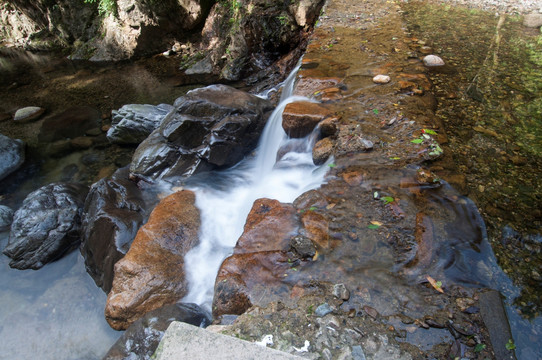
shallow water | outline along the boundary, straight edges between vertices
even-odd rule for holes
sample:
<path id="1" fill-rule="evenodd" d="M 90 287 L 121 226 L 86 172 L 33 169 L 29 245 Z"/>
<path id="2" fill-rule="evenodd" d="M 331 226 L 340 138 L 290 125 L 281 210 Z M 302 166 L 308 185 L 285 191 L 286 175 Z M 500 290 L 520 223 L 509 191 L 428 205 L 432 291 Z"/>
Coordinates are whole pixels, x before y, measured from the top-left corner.
<path id="1" fill-rule="evenodd" d="M 6 256 L 0 256 L 0 304 L 0 359 L 64 359 L 68 360 L 79 359 L 97 359 L 103 357 L 108 349 L 116 340 L 120 333 L 111 329 L 104 319 L 103 310 L 107 296 L 94 283 L 85 270 L 83 258 L 77 250 L 62 259 L 47 265 L 39 271 L 28 270 L 24 271 L 12 269 L 8 266 L 9 260 Z M 0 235 L 0 245 L 3 249 L 7 243 L 8 234 L 5 232 Z"/>

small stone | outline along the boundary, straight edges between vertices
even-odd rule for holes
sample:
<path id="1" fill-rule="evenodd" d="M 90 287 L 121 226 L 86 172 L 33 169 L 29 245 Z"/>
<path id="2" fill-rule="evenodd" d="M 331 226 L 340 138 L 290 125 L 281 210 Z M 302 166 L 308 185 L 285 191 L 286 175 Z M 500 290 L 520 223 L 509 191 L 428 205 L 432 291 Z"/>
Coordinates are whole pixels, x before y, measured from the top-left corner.
<path id="1" fill-rule="evenodd" d="M 333 295 L 338 298 L 343 300 L 346 301 L 350 298 L 350 293 L 344 284 L 340 283 L 342 284 L 335 284 L 333 288 Z"/>
<path id="2" fill-rule="evenodd" d="M 356 346 L 352 346 L 352 359 L 355 360 L 366 360 L 366 359 L 365 355 L 361 346 L 357 345 Z"/>
<path id="3" fill-rule="evenodd" d="M 374 146 L 373 142 L 369 140 L 365 139 L 361 139 L 360 141 L 363 147 L 366 151 L 372 150 Z"/>
<path id="4" fill-rule="evenodd" d="M 423 58 L 423 62 L 425 66 L 430 67 L 434 67 L 441 66 L 445 65 L 445 62 L 439 57 L 435 55 L 428 55 Z"/>
<path id="5" fill-rule="evenodd" d="M 542 26 L 542 14 L 536 13 L 532 13 L 524 16 L 523 25 L 527 27 L 535 28 L 540 27 Z"/>
<path id="6" fill-rule="evenodd" d="M 333 311 L 329 304 L 325 303 L 317 307 L 317 308 L 315 311 L 315 315 L 319 317 L 323 317 Z"/>
<path id="7" fill-rule="evenodd" d="M 373 77 L 373 82 L 377 84 L 386 84 L 390 82 L 391 80 L 390 76 L 386 75 L 375 75 L 377 76 Z"/>
<path id="8" fill-rule="evenodd" d="M 40 107 L 30 106 L 32 107 L 27 107 L 17 110 L 14 116 L 14 121 L 19 122 L 27 122 L 38 119 L 45 111 L 45 109 Z"/>
<path id="9" fill-rule="evenodd" d="M 371 318 L 376 319 L 378 315 L 378 313 L 375 309 L 367 305 L 363 307 L 363 309 Z"/>
<path id="10" fill-rule="evenodd" d="M 479 185 L 478 188 L 479 192 L 484 192 L 485 191 L 485 187 L 483 185 Z"/>
<path id="11" fill-rule="evenodd" d="M 70 141 L 70 143 L 74 148 L 79 149 L 87 149 L 91 147 L 93 143 L 92 139 L 88 137 L 76 137 Z"/>
<path id="12" fill-rule="evenodd" d="M 431 47 L 427 46 L 423 46 L 420 48 L 420 52 L 425 55 L 431 54 L 431 53 L 433 49 Z"/>
<path id="13" fill-rule="evenodd" d="M 511 155 L 510 160 L 513 164 L 518 166 L 522 166 L 528 163 L 527 158 L 520 156 L 512 156 Z"/>
<path id="14" fill-rule="evenodd" d="M 310 239 L 301 235 L 299 235 L 292 238 L 290 244 L 293 249 L 298 253 L 301 258 L 305 258 L 309 257 L 312 258 L 316 253 L 316 249 L 314 245 Z"/>

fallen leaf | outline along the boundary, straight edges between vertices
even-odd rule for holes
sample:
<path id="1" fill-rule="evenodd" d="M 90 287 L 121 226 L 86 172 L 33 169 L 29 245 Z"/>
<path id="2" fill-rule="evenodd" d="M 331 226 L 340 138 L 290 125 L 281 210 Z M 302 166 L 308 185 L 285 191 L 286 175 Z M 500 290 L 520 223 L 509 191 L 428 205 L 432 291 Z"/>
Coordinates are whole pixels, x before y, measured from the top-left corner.
<path id="1" fill-rule="evenodd" d="M 423 142 L 423 139 L 419 138 L 417 139 L 411 140 L 412 143 L 419 144 Z"/>
<path id="2" fill-rule="evenodd" d="M 428 275 L 427 274 L 426 278 L 435 290 L 440 291 L 438 292 L 444 293 L 443 289 L 442 288 L 442 283 L 439 281 L 437 281 L 430 276 Z"/>
<path id="3" fill-rule="evenodd" d="M 381 226 L 384 224 L 378 221 L 374 220 L 369 222 L 372 224 L 377 226 Z"/>

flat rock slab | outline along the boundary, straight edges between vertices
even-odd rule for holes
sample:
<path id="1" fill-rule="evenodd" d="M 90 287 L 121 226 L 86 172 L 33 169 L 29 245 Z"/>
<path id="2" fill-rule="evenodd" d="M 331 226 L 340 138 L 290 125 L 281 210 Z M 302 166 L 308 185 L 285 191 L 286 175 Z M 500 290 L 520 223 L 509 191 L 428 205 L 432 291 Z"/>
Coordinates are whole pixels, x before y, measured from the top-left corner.
<path id="1" fill-rule="evenodd" d="M 303 359 L 303 358 L 285 353 L 256 344 L 225 335 L 217 334 L 195 326 L 180 322 L 172 322 L 168 328 L 154 356 L 155 360 L 185 359 L 198 360 L 216 359 L 233 360 L 256 359 L 260 360 Z"/>

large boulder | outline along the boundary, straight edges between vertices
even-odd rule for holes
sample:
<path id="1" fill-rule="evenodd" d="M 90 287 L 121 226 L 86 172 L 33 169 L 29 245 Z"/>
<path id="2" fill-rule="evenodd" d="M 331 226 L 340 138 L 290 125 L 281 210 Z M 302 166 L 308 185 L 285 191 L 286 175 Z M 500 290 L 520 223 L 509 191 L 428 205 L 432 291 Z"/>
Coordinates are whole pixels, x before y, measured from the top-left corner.
<path id="1" fill-rule="evenodd" d="M 67 183 L 54 183 L 45 186 L 29 194 L 24 200 L 21 208 L 16 211 L 11 228 L 9 242 L 3 253 L 12 259 L 9 265 L 14 268 L 21 269 L 39 269 L 46 264 L 59 258 L 78 244 L 80 237 L 81 216 L 85 198 L 88 191 L 87 187 L 79 184 Z"/>
<path id="2" fill-rule="evenodd" d="M 316 103 L 305 101 L 298 101 L 287 104 L 282 115 L 283 120 L 282 124 L 283 128 L 289 137 L 296 138 L 301 138 L 306 136 L 312 132 L 317 125 L 327 117 L 331 116 L 332 112 L 324 106 Z"/>
<path id="3" fill-rule="evenodd" d="M 10 174 L 15 171 L 24 163 L 25 157 L 25 147 L 24 143 L 20 140 L 14 140 L 4 135 L 0 134 L 0 181 L 6 177 Z"/>
<path id="4" fill-rule="evenodd" d="M 175 110 L 169 113 L 160 126 L 135 150 L 130 169 L 132 175 L 152 181 L 163 178 L 186 176 L 199 172 L 215 168 L 231 166 L 238 162 L 255 147 L 273 105 L 268 101 L 225 85 L 213 85 L 194 90 L 174 102 Z"/>
<path id="5" fill-rule="evenodd" d="M 86 106 L 77 106 L 68 109 L 61 113 L 47 117 L 43 122 L 38 136 L 39 142 L 52 142 L 66 138 L 73 139 L 77 137 L 85 136 L 86 131 L 100 127 L 101 121 L 101 115 L 100 111 L 94 108 Z"/>
<path id="6" fill-rule="evenodd" d="M 114 273 L 113 286 L 108 296 L 105 311 L 106 319 L 112 328 L 119 330 L 124 329 L 148 312 L 162 306 L 180 301 L 187 294 L 187 283 L 184 272 L 184 258 L 186 253 L 198 243 L 198 233 L 200 225 L 200 217 L 199 212 L 195 205 L 195 194 L 190 191 L 179 191 L 163 199 L 151 213 L 148 221 L 138 232 L 126 256 L 116 263 Z"/>
<path id="7" fill-rule="evenodd" d="M 160 104 L 156 106 L 147 104 L 129 104 L 123 106 L 118 110 L 112 110 L 112 127 L 108 130 L 107 135 L 108 140 L 113 143 L 124 144 L 139 144 L 158 127 L 164 118 L 174 107 L 167 104 Z"/>
<path id="8" fill-rule="evenodd" d="M 130 246 L 145 218 L 145 203 L 141 191 L 136 184 L 128 179 L 128 168 L 119 169 L 111 178 L 104 178 L 92 185 L 85 202 L 81 237 L 82 243 L 80 249 L 85 261 L 86 269 L 98 286 L 106 292 L 111 290 L 113 280 L 114 264 L 127 253 Z"/>
<path id="9" fill-rule="evenodd" d="M 121 336 L 104 357 L 103 360 L 126 360 L 135 359 L 146 360 L 151 359 L 163 336 L 171 321 L 179 321 L 196 326 L 206 326 L 210 324 L 211 320 L 208 314 L 196 304 L 186 303 L 177 303 L 159 308 L 148 313 L 133 323 Z"/>
<path id="10" fill-rule="evenodd" d="M 213 302 L 213 315 L 218 316 L 225 314 L 242 314 L 252 305 L 253 299 L 269 289 L 275 289 L 280 286 L 286 272 L 290 267 L 290 256 L 286 253 L 290 248 L 291 239 L 297 234 L 299 226 L 296 215 L 296 210 L 291 204 L 282 204 L 276 200 L 264 199 L 258 199 L 254 203 L 245 223 L 244 231 L 234 248 L 233 255 L 225 259 L 219 270 L 215 284 L 215 294 Z"/>

